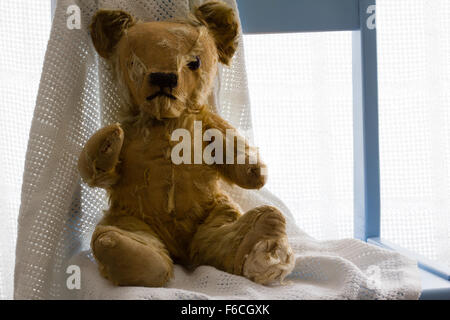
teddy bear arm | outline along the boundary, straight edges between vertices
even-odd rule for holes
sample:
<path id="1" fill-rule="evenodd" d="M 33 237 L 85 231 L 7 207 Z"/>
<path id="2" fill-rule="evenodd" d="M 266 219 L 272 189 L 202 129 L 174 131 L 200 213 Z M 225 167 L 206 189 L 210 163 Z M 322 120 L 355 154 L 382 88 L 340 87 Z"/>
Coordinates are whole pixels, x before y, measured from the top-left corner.
<path id="1" fill-rule="evenodd" d="M 267 180 L 266 171 L 266 165 L 260 162 L 256 164 L 237 164 L 233 165 L 227 164 L 218 165 L 219 171 L 224 179 L 237 185 L 242 188 L 247 189 L 258 189 L 262 188 L 265 184 Z"/>
<path id="2" fill-rule="evenodd" d="M 79 157 L 78 164 L 78 169 L 83 180 L 91 186 L 107 188 L 116 183 L 119 179 L 119 175 L 116 170 L 116 167 L 119 161 L 119 157 L 123 142 L 124 134 L 119 124 L 114 124 L 103 128 L 96 132 L 88 141 L 84 147 Z"/>
<path id="3" fill-rule="evenodd" d="M 246 189 L 258 189 L 264 186 L 267 180 L 267 167 L 260 158 L 256 148 L 250 146 L 245 138 L 240 135 L 234 127 L 218 115 L 211 112 L 206 118 L 206 129 L 216 129 L 220 131 L 223 141 L 224 151 L 220 163 L 216 164 L 220 173 L 224 179 Z M 232 159 L 228 155 L 226 148 L 231 145 L 233 146 Z M 237 143 L 230 140 L 236 137 Z"/>

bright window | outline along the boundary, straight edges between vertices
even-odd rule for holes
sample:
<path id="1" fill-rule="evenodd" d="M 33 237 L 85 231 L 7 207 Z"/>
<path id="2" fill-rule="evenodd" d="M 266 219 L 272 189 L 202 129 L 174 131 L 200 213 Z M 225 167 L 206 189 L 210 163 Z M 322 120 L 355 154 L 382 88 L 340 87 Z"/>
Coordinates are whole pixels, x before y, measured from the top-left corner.
<path id="1" fill-rule="evenodd" d="M 300 227 L 319 239 L 352 237 L 353 195 L 351 41 L 351 32 L 328 33 L 244 35 L 246 60 L 256 144 L 269 165 L 269 188 L 287 204 L 295 216 Z M 377 0 L 377 20 L 379 95 L 380 180 L 381 188 L 381 237 L 450 267 L 450 36 L 450 2 L 445 0 Z"/>
<path id="2" fill-rule="evenodd" d="M 320 32 L 309 33 L 250 35 L 244 36 L 246 63 L 252 109 L 252 117 L 256 144 L 260 149 L 262 157 L 269 167 L 269 177 L 267 188 L 283 200 L 293 213 L 300 227 L 314 237 L 322 239 L 353 237 L 353 164 L 352 71 L 351 32 Z"/>
<path id="3" fill-rule="evenodd" d="M 0 133 L 0 162 L 2 166 L 2 173 L 0 181 L 0 212 L 3 220 L 0 226 L 0 299 L 12 298 L 13 288 L 13 278 L 15 254 L 15 244 L 17 228 L 17 219 L 20 205 L 23 170 L 30 126 L 37 94 L 42 66 L 51 24 L 51 14 L 50 1 L 23 0 L 19 1 L 2 1 L 0 3 L 0 117 L 3 121 Z"/>
<path id="4" fill-rule="evenodd" d="M 404 247 L 450 266 L 450 35 L 450 2 L 446 0 L 396 0 L 377 0 L 377 24 L 379 80 L 380 171 L 381 193 L 381 236 Z"/>

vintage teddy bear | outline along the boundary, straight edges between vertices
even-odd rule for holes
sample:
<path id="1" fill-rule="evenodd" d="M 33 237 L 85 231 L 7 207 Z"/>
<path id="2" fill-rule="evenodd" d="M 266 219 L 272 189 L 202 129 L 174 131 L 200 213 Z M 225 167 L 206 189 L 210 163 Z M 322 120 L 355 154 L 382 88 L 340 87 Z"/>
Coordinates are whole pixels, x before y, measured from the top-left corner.
<path id="1" fill-rule="evenodd" d="M 199 161 L 175 163 L 172 158 L 177 141 L 173 141 L 172 134 L 176 129 L 183 129 L 190 133 L 200 124 L 201 133 L 214 128 L 215 139 L 223 139 L 224 148 L 230 145 L 225 132 L 234 128 L 207 106 L 207 99 L 211 92 L 219 61 L 228 65 L 236 49 L 239 27 L 233 10 L 222 3 L 213 1 L 198 6 L 186 20 L 155 22 L 139 22 L 122 10 L 100 10 L 95 14 L 90 29 L 92 40 L 99 55 L 110 62 L 116 76 L 116 80 L 126 103 L 123 107 L 121 122 L 101 129 L 91 137 L 80 154 L 78 166 L 82 179 L 91 186 L 107 189 L 111 206 L 97 226 L 92 236 L 91 247 L 102 275 L 117 285 L 163 286 L 173 275 L 173 263 L 179 263 L 189 268 L 205 264 L 233 274 L 244 276 L 258 283 L 266 284 L 276 280 L 281 281 L 293 268 L 294 258 L 286 236 L 284 216 L 273 206 L 262 206 L 241 214 L 238 207 L 220 187 L 219 179 L 249 189 L 259 189 L 266 183 L 265 166 L 259 159 L 250 164 L 250 148 L 247 144 L 243 154 L 246 163 L 236 163 L 239 153 L 232 137 L 231 147 L 235 155 L 231 165 L 220 152 L 214 153 L 215 162 L 207 164 Z M 183 153 L 183 159 L 191 160 L 191 156 Z M 238 136 L 237 140 L 242 142 L 243 138 Z M 201 148 L 207 146 L 203 140 Z"/>

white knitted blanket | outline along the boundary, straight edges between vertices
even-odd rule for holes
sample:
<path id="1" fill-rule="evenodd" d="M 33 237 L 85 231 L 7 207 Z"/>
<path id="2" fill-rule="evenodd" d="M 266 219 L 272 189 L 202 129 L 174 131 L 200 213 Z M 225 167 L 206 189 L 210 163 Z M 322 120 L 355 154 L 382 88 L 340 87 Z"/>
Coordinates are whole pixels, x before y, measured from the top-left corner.
<path id="1" fill-rule="evenodd" d="M 175 266 L 174 277 L 164 288 L 116 287 L 106 280 L 100 277 L 95 263 L 89 250 L 80 253 L 69 262 L 81 268 L 81 290 L 72 290 L 70 297 L 80 299 L 269 299 L 418 299 L 421 290 L 420 279 L 416 263 L 396 253 L 373 246 L 354 239 L 348 239 L 333 241 L 320 241 L 314 240 L 296 227 L 288 210 L 266 190 L 259 192 L 243 191 L 236 189 L 230 191 L 245 210 L 257 204 L 266 203 L 279 206 L 287 215 L 289 240 L 296 255 L 295 269 L 285 280 L 286 284 L 259 285 L 243 277 L 226 273 L 209 266 L 202 266 L 190 272 L 178 265 Z"/>
<path id="2" fill-rule="evenodd" d="M 28 145 L 19 220 L 15 276 L 15 298 L 24 299 L 218 299 L 417 299 L 420 293 L 420 279 L 416 263 L 399 255 L 353 239 L 317 242 L 297 227 L 289 210 L 267 190 L 247 191 L 236 188 L 228 190 L 244 211 L 262 204 L 269 204 L 279 207 L 286 216 L 289 240 L 296 254 L 295 270 L 286 278 L 290 283 L 282 285 L 262 286 L 241 277 L 225 273 L 208 266 L 202 266 L 190 273 L 179 266 L 175 266 L 175 276 L 164 288 L 114 287 L 100 276 L 89 250 L 90 236 L 106 205 L 105 193 L 101 190 L 89 188 L 81 183 L 76 167 L 77 158 L 84 143 L 100 127 L 115 122 L 114 114 L 121 104 L 121 98 L 117 95 L 108 67 L 95 53 L 87 31 L 92 15 L 100 8 L 121 8 L 142 19 L 156 20 L 185 15 L 193 4 L 188 0 L 59 0 L 57 6 L 47 51 Z M 215 101 L 218 112 L 242 131 L 251 133 L 251 120 L 243 53 L 242 40 L 231 67 L 220 69 L 215 96 Z M 81 288 L 71 290 L 66 286 L 67 268 L 73 264 L 80 268 Z M 73 11 L 67 9 L 74 4 L 81 10 L 81 29 L 67 28 L 67 19 Z M 236 8 L 235 0 L 226 0 L 230 5 Z"/>

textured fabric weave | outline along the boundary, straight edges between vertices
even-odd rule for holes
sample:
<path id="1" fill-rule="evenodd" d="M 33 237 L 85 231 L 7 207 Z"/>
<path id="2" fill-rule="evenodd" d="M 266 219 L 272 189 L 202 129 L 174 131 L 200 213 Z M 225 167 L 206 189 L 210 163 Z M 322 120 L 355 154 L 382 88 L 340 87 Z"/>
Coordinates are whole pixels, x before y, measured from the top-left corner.
<path id="1" fill-rule="evenodd" d="M 60 0 L 57 6 L 47 51 L 29 139 L 22 193 L 22 201 L 19 219 L 15 276 L 15 298 L 24 299 L 96 298 L 145 299 L 233 298 L 262 299 L 334 299 L 382 299 L 417 298 L 420 292 L 420 283 L 416 263 L 401 256 L 352 239 L 322 242 L 312 239 L 297 227 L 288 209 L 267 190 L 250 191 L 234 188 L 229 190 L 233 198 L 246 210 L 260 204 L 271 204 L 280 208 L 287 217 L 290 241 L 296 254 L 296 268 L 289 278 L 291 285 L 266 287 L 255 284 L 244 278 L 227 274 L 206 265 L 189 274 L 177 265 L 174 279 L 164 288 L 113 287 L 100 277 L 89 251 L 90 236 L 107 203 L 105 193 L 98 189 L 92 189 L 81 183 L 76 167 L 78 155 L 85 142 L 99 128 L 116 120 L 114 116 L 121 103 L 106 63 L 97 57 L 86 30 L 93 14 L 99 8 L 121 8 L 144 20 L 161 20 L 185 15 L 193 4 L 187 0 L 75 1 L 82 11 L 82 30 L 71 30 L 66 27 L 67 8 L 74 4 L 74 0 Z M 218 112 L 250 137 L 252 128 L 242 45 L 242 41 L 230 68 L 221 67 L 217 83 L 216 102 Z M 81 269 L 81 290 L 69 290 L 66 286 L 66 270 L 69 265 L 78 265 Z M 236 9 L 235 0 L 229 0 L 228 3 Z"/>
<path id="2" fill-rule="evenodd" d="M 381 228 L 383 237 L 421 255 L 450 268 L 450 58 L 450 38 L 449 34 L 450 22 L 450 2 L 446 0 L 401 0 L 395 1 L 377 0 L 377 32 L 378 40 L 380 152 L 381 214 Z"/>
<path id="3" fill-rule="evenodd" d="M 0 133 L 0 161 L 2 168 L 0 175 L 0 212 L 2 219 L 0 226 L 0 299 L 13 299 L 13 288 L 14 268 L 17 228 L 17 220 L 19 212 L 23 171 L 31 121 L 35 104 L 46 46 L 50 32 L 51 22 L 50 1 L 20 0 L 22 1 L 0 0 L 0 119 L 2 119 L 2 129 Z"/>

